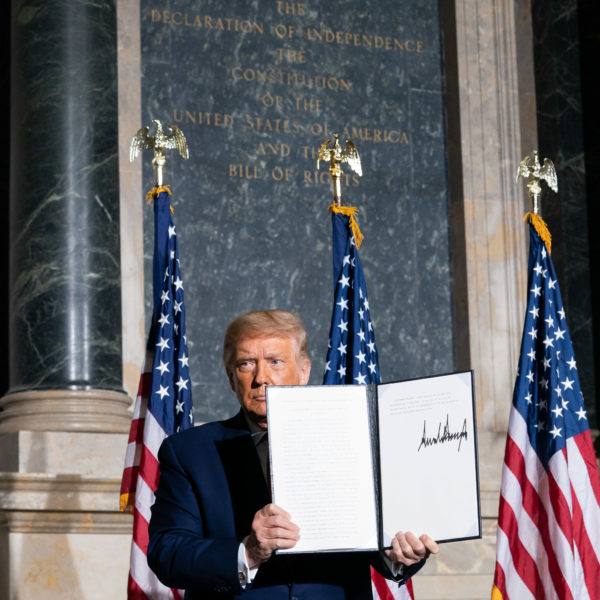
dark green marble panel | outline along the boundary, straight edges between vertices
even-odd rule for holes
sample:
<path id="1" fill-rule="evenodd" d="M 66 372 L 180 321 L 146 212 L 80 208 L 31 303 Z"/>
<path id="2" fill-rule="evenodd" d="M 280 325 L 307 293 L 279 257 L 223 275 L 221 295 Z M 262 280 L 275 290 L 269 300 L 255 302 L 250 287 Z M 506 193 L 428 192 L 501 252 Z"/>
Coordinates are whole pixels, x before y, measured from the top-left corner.
<path id="1" fill-rule="evenodd" d="M 450 371 L 454 365 L 445 132 L 440 15 L 437 2 L 355 1 L 311 2 L 176 0 L 141 0 L 143 123 L 155 118 L 181 126 L 190 144 L 190 162 L 171 156 L 165 181 L 171 183 L 186 291 L 188 330 L 196 418 L 203 421 L 230 414 L 237 404 L 228 387 L 220 361 L 222 337 L 229 321 L 242 311 L 263 308 L 286 308 L 298 311 L 307 325 L 313 365 L 312 383 L 322 379 L 333 294 L 331 275 L 331 229 L 327 208 L 331 200 L 331 184 L 326 168 L 316 171 L 316 150 L 334 130 L 354 140 L 363 162 L 363 177 L 347 176 L 344 188 L 345 202 L 360 208 L 359 222 L 366 239 L 361 250 L 384 381 Z M 150 309 L 152 218 L 148 209 L 145 224 L 148 313 Z M 145 156 L 144 185 L 151 188 L 152 174 Z"/>
<path id="2" fill-rule="evenodd" d="M 549 6 L 545 3 L 537 1 L 532 4 L 536 81 L 537 120 L 540 154 L 553 160 L 557 171 L 559 191 L 557 195 L 550 192 L 545 193 L 542 200 L 542 213 L 553 237 L 552 256 L 561 288 L 569 330 L 573 343 L 582 392 L 585 400 L 590 426 L 598 427 L 598 396 L 596 392 L 595 353 L 593 331 L 590 259 L 590 243 L 588 235 L 588 202 L 595 202 L 595 197 L 587 198 L 585 165 L 578 22 L 576 0 L 562 0 Z"/>
<path id="3" fill-rule="evenodd" d="M 72 387 L 122 389 L 117 132 L 116 17 L 114 1 L 25 0 L 12 2 L 12 109 L 10 241 L 11 341 L 11 390 Z"/>

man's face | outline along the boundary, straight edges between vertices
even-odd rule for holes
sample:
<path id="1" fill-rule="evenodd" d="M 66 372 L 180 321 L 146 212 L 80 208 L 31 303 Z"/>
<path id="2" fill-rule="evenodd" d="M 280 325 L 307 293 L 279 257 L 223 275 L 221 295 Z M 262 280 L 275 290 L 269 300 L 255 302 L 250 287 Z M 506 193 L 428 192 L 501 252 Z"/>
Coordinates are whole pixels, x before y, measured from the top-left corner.
<path id="1" fill-rule="evenodd" d="M 232 363 L 227 372 L 232 389 L 236 394 L 241 405 L 250 419 L 263 429 L 267 430 L 266 405 L 266 385 L 305 385 L 308 381 L 310 373 L 310 361 L 306 358 L 299 358 L 297 344 L 294 338 L 287 336 L 255 336 L 241 339 L 237 344 Z"/>

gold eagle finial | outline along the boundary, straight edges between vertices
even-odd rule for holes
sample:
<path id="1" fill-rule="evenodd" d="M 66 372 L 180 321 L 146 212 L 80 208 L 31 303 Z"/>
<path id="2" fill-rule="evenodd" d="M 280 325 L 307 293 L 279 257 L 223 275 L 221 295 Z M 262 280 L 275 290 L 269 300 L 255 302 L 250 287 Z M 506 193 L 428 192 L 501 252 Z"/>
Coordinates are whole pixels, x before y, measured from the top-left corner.
<path id="1" fill-rule="evenodd" d="M 553 162 L 549 159 L 545 158 L 542 166 L 538 159 L 538 151 L 534 150 L 531 156 L 526 156 L 521 162 L 517 170 L 516 181 L 522 176 L 527 182 L 528 193 L 533 203 L 533 214 L 539 214 L 539 198 L 541 194 L 541 190 L 540 181 L 544 180 L 550 189 L 558 193 L 557 176 Z"/>
<path id="2" fill-rule="evenodd" d="M 342 150 L 339 140 L 339 135 L 334 132 L 334 142 L 332 147 L 329 147 L 331 143 L 331 139 L 325 140 L 321 145 L 318 152 L 317 168 L 320 169 L 320 162 L 330 162 L 332 166 L 337 166 L 338 163 L 347 163 L 354 172 L 362 177 L 362 171 L 360 158 L 355 144 L 350 140 L 346 140 L 345 148 Z"/>
<path id="3" fill-rule="evenodd" d="M 347 139 L 345 147 L 342 151 L 339 141 L 339 135 L 334 132 L 334 142 L 331 146 L 331 139 L 325 140 L 321 145 L 318 152 L 317 165 L 318 170 L 320 167 L 320 162 L 330 161 L 329 173 L 332 179 L 333 185 L 334 204 L 341 205 L 342 201 L 341 184 L 342 171 L 340 167 L 340 163 L 347 163 L 350 167 L 357 175 L 362 176 L 362 171 L 360 158 L 355 144 Z"/>
<path id="4" fill-rule="evenodd" d="M 158 188 L 163 185 L 162 180 L 163 167 L 167 164 L 165 150 L 176 149 L 185 160 L 189 158 L 187 143 L 184 135 L 180 128 L 174 125 L 167 125 L 170 131 L 168 135 L 164 133 L 161 122 L 154 118 L 152 122 L 155 126 L 155 132 L 153 136 L 149 136 L 149 127 L 145 126 L 139 129 L 131 141 L 130 150 L 130 161 L 132 162 L 137 157 L 141 150 L 150 149 L 154 150 L 154 156 L 152 163 L 155 173 L 155 184 Z"/>

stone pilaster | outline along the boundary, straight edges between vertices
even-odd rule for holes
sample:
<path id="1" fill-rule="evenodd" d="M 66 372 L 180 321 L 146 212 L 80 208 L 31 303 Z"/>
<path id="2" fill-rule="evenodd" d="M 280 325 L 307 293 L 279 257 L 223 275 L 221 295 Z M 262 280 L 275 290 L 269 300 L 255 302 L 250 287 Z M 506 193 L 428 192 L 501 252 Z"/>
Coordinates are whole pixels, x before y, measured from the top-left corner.
<path id="1" fill-rule="evenodd" d="M 458 366 L 472 368 L 475 372 L 478 430 L 481 504 L 483 539 L 442 546 L 440 555 L 429 562 L 415 581 L 415 596 L 422 600 L 441 598 L 462 600 L 489 598 L 493 580 L 498 505 L 505 441 L 525 311 L 528 231 L 522 221 L 528 203 L 521 184 L 514 183 L 519 161 L 536 147 L 535 91 L 530 3 L 505 0 L 457 0 L 447 15 L 446 27 L 452 27 L 453 55 L 446 57 L 450 116 L 454 108 L 454 121 L 449 124 L 449 154 L 453 203 L 453 223 L 455 240 L 453 261 L 459 265 L 458 296 L 455 300 L 456 322 L 464 327 L 457 337 L 463 348 L 457 348 Z"/>

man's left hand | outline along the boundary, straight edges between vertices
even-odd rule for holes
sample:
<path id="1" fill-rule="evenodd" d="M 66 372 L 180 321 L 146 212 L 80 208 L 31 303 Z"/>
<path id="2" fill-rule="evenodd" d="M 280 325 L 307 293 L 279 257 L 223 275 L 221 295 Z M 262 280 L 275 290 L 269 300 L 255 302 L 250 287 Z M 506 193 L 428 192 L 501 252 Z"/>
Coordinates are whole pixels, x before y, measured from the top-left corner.
<path id="1" fill-rule="evenodd" d="M 430 554 L 436 554 L 439 550 L 439 545 L 429 536 L 424 534 L 417 538 L 411 531 L 405 533 L 401 532 L 396 533 L 392 541 L 392 548 L 384 551 L 386 557 L 394 562 L 409 566 L 417 563 L 424 559 L 428 558 Z"/>

